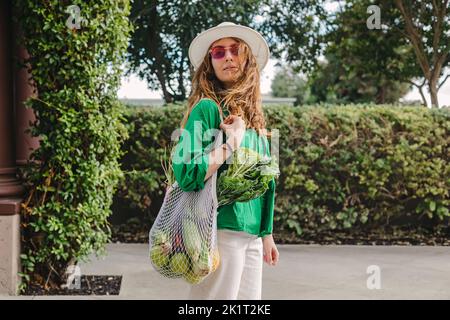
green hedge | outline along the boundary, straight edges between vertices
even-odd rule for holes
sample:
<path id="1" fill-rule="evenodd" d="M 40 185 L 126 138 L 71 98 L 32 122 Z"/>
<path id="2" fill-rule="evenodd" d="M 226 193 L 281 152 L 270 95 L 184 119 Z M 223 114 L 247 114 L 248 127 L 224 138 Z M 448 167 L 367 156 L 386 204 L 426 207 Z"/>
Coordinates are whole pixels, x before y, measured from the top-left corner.
<path id="1" fill-rule="evenodd" d="M 312 234 L 324 231 L 355 229 L 362 230 L 388 225 L 435 226 L 449 224 L 450 191 L 449 143 L 450 115 L 449 109 L 428 109 L 423 107 L 359 105 L 335 106 L 331 105 L 296 107 L 274 105 L 264 107 L 269 129 L 278 129 L 280 133 L 280 165 L 281 175 L 277 181 L 275 219 L 275 231 L 290 230 L 300 235 Z M 149 213 L 150 222 L 157 213 L 162 200 L 165 177 L 161 168 L 161 159 L 164 155 L 164 147 L 169 145 L 171 133 L 178 125 L 184 110 L 184 106 L 166 106 L 166 107 L 130 108 L 127 112 L 130 139 L 125 145 L 127 155 L 122 160 L 122 167 L 126 170 L 125 177 L 120 184 L 119 201 L 126 199 L 131 205 Z"/>
<path id="2" fill-rule="evenodd" d="M 128 20 L 130 9 L 129 0 L 62 1 L 58 0 L 37 1 L 29 0 L 17 0 L 16 5 L 16 18 L 23 31 L 23 43 L 30 56 L 26 61 L 38 96 L 28 100 L 27 106 L 34 110 L 36 121 L 32 124 L 31 133 L 40 139 L 40 147 L 31 153 L 31 161 L 21 172 L 23 180 L 27 182 L 28 194 L 22 209 L 23 236 L 22 251 L 23 281 L 21 289 L 31 282 L 47 287 L 59 287 L 67 278 L 66 270 L 68 266 L 86 258 L 93 252 L 101 255 L 110 235 L 109 217 L 116 186 L 122 173 L 118 160 L 121 155 L 121 144 L 127 138 L 122 116 L 123 107 L 117 99 L 117 94 L 131 26 Z M 71 21 L 67 8 L 72 5 L 78 6 L 81 19 Z M 70 23 L 81 22 L 79 27 Z"/>

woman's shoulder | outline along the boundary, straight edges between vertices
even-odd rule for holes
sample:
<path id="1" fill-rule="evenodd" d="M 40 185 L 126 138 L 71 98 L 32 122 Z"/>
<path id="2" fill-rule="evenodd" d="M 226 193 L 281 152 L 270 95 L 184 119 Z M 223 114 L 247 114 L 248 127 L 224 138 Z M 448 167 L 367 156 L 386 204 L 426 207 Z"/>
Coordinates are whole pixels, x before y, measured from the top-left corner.
<path id="1" fill-rule="evenodd" d="M 218 105 L 213 99 L 209 98 L 201 98 L 194 106 L 194 108 L 204 108 L 208 109 L 209 108 L 214 109 L 218 111 Z"/>
<path id="2" fill-rule="evenodd" d="M 218 128 L 220 123 L 220 116 L 219 109 L 217 103 L 213 99 L 207 98 L 203 98 L 195 103 L 190 113 L 188 121 L 200 121 L 204 122 L 206 126 L 211 127 Z"/>
<path id="3" fill-rule="evenodd" d="M 203 114 L 204 116 L 213 117 L 219 117 L 219 108 L 217 104 L 213 99 L 209 98 L 201 98 L 194 106 L 192 110 L 192 112 Z"/>

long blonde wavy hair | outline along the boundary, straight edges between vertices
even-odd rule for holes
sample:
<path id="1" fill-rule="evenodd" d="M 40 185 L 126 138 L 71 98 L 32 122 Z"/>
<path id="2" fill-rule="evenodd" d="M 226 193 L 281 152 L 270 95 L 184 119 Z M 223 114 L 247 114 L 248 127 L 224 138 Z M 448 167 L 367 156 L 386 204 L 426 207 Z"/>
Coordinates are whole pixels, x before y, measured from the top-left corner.
<path id="1" fill-rule="evenodd" d="M 230 115 L 237 115 L 242 117 L 246 124 L 246 128 L 254 128 L 258 134 L 270 135 L 265 128 L 266 124 L 262 106 L 260 88 L 260 74 L 257 62 L 248 45 L 242 39 L 232 37 L 234 40 L 240 43 L 241 50 L 243 50 L 244 63 L 241 63 L 239 67 L 241 71 L 240 75 L 229 89 L 226 89 L 221 82 L 216 76 L 212 64 L 210 55 L 206 54 L 203 61 L 194 74 L 192 81 L 192 87 L 188 102 L 187 109 L 181 122 L 181 127 L 183 129 L 193 108 L 200 99 L 205 98 L 209 98 L 215 101 L 219 107 L 219 112 L 222 112 L 221 107 L 222 105 L 228 109 Z"/>

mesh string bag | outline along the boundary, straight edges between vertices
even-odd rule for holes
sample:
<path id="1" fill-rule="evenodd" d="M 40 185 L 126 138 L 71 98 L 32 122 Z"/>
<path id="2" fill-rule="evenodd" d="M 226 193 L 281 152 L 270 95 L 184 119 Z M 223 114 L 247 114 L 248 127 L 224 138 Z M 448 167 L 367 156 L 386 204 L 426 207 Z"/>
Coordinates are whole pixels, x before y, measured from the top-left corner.
<path id="1" fill-rule="evenodd" d="M 199 283 L 218 268 L 220 258 L 217 243 L 217 213 L 218 203 L 216 190 L 217 170 L 205 181 L 204 188 L 198 191 L 183 191 L 176 182 L 167 188 L 163 203 L 155 220 L 150 230 L 149 234 L 150 256 L 151 264 L 159 273 L 168 278 L 181 278 L 191 284 Z M 213 148 L 219 147 L 222 143 L 223 131 L 219 129 L 214 141 Z"/>

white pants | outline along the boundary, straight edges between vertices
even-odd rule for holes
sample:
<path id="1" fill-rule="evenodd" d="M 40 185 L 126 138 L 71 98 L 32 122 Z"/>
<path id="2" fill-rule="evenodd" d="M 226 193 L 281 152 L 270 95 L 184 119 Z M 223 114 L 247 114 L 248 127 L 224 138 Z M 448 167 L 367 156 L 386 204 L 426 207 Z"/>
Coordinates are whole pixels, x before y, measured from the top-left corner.
<path id="1" fill-rule="evenodd" d="M 203 300 L 214 299 L 233 300 L 237 299 L 260 300 L 261 298 L 263 255 L 263 250 L 262 239 L 258 236 L 249 234 L 245 232 L 240 232 L 222 229 L 218 231 L 218 247 L 221 260 L 219 266 L 216 271 L 206 277 L 203 281 L 198 284 L 191 286 L 188 299 Z"/>

